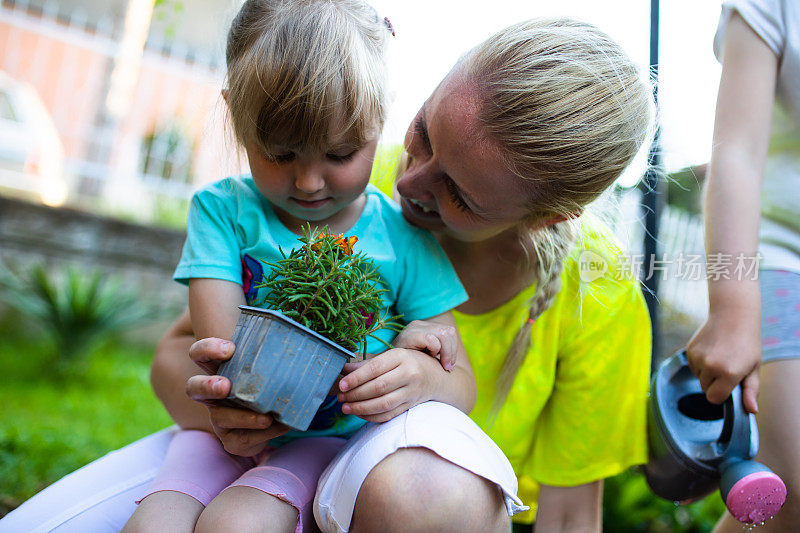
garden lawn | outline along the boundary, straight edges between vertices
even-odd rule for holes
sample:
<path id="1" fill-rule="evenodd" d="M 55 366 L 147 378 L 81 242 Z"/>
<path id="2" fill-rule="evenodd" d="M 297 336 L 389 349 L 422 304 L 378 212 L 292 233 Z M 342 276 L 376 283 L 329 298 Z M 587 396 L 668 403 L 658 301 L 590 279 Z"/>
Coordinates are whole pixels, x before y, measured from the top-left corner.
<path id="1" fill-rule="evenodd" d="M 53 376 L 44 345 L 10 339 L 4 331 L 0 348 L 0 367 L 3 371 L 0 399 L 2 414 L 0 418 L 0 517 L 54 481 L 110 451 L 169 425 L 171 420 L 152 392 L 149 382 L 149 368 L 154 347 L 136 347 L 122 341 L 108 341 L 82 363 L 76 363 L 66 375 Z"/>

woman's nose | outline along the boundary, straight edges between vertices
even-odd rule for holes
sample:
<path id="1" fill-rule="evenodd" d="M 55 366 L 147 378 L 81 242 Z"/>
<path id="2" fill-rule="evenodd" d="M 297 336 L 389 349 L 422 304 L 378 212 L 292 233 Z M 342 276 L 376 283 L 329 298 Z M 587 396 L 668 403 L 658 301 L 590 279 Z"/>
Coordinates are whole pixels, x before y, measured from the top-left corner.
<path id="1" fill-rule="evenodd" d="M 432 181 L 432 172 L 428 165 L 410 158 L 409 163 L 405 170 L 396 180 L 396 187 L 401 196 L 422 200 L 427 200 L 432 195 L 430 185 Z"/>
<path id="2" fill-rule="evenodd" d="M 325 185 L 325 181 L 320 170 L 313 165 L 306 165 L 298 168 L 295 178 L 295 187 L 302 192 L 311 195 L 323 189 Z"/>

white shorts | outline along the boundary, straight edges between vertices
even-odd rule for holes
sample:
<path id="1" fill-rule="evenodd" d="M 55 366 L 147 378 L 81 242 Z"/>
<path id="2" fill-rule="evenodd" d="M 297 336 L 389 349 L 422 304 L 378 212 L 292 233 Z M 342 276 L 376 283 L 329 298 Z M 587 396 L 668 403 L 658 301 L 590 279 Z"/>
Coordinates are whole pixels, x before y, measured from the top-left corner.
<path id="1" fill-rule="evenodd" d="M 349 528 L 357 495 L 368 474 L 380 461 L 401 448 L 414 447 L 425 447 L 441 457 L 496 484 L 502 492 L 509 516 L 528 509 L 517 496 L 517 481 L 512 467 L 502 451 L 471 419 L 454 407 L 438 402 L 427 402 L 417 406 L 387 422 L 381 424 L 369 423 L 352 437 L 323 473 L 319 482 L 314 503 L 314 514 L 319 527 L 327 533 L 346 533 Z"/>

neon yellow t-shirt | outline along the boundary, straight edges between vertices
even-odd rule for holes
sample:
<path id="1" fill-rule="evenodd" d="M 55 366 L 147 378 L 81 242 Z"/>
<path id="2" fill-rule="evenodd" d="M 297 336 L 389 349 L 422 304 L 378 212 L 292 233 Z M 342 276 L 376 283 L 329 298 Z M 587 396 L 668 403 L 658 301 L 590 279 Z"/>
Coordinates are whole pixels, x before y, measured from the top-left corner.
<path id="1" fill-rule="evenodd" d="M 513 337 L 527 317 L 529 300 L 535 292 L 535 286 L 528 288 L 497 309 L 480 315 L 455 314 L 457 325 L 476 375 L 479 400 L 470 416 L 502 449 L 513 466 L 519 481 L 519 496 L 532 510 L 514 516 L 515 521 L 530 523 L 534 520 L 540 483 L 556 486 L 575 486 L 615 475 L 632 465 L 646 462 L 646 412 L 651 344 L 649 315 L 638 283 L 625 269 L 622 252 L 605 228 L 584 226 L 582 241 L 565 260 L 561 288 L 553 303 L 533 324 L 531 347 L 514 383 L 507 400 L 493 424 L 488 423 L 495 381 Z"/>

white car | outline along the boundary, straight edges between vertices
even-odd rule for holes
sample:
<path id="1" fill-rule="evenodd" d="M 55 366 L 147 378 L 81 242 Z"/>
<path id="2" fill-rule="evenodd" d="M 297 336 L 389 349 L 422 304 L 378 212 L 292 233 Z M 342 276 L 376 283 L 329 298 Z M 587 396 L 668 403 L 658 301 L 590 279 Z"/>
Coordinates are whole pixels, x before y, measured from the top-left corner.
<path id="1" fill-rule="evenodd" d="M 35 89 L 26 83 L 14 79 L 0 71 L 0 193 L 31 198 L 48 205 L 60 205 L 66 200 L 68 189 L 63 172 L 64 150 L 54 123 L 44 104 Z"/>

